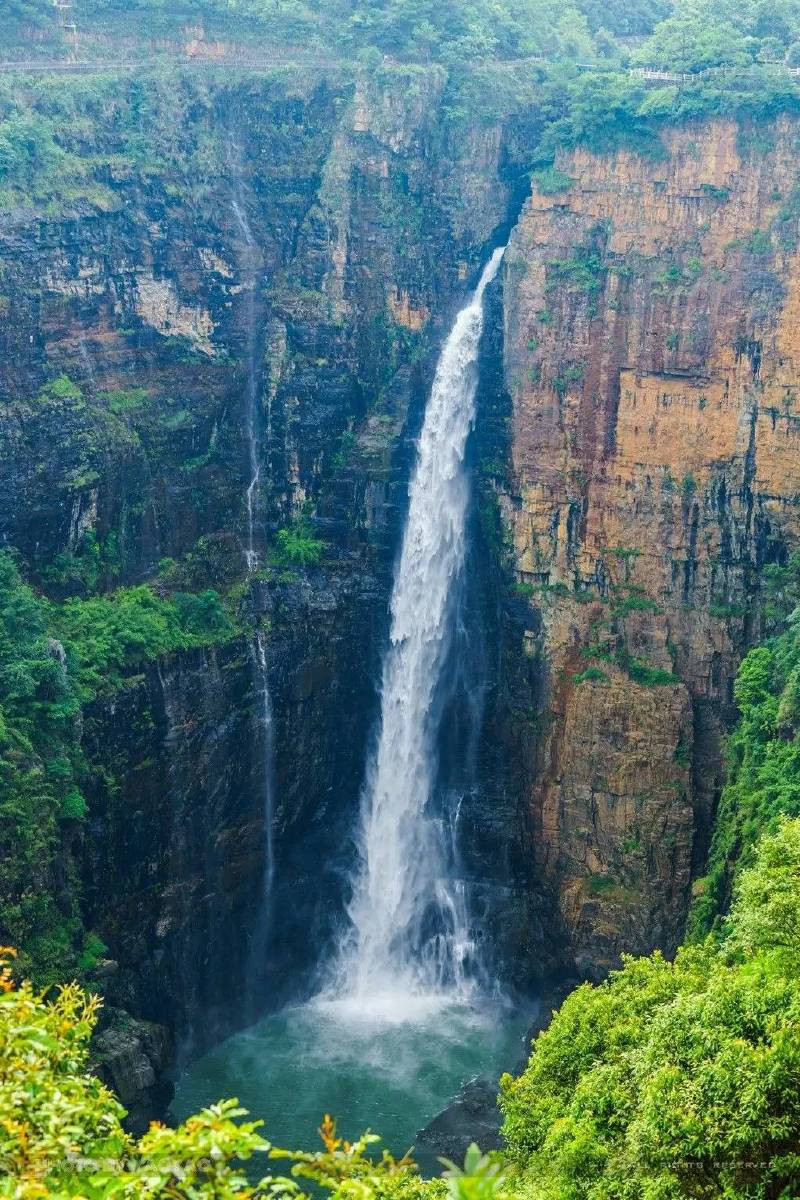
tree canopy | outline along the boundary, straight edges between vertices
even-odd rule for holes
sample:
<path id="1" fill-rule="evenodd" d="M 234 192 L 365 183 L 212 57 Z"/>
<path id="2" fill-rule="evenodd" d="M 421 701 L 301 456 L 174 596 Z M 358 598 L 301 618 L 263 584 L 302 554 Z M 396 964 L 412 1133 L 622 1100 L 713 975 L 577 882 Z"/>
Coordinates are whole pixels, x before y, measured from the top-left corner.
<path id="1" fill-rule="evenodd" d="M 798 1194 L 800 1174 L 800 821 L 785 820 L 775 833 L 762 839 L 752 865 L 742 872 L 723 939 L 681 949 L 673 963 L 660 956 L 630 961 L 597 988 L 588 984 L 573 992 L 535 1043 L 529 1065 L 519 1078 L 504 1077 L 501 1098 L 510 1156 L 517 1167 L 514 1189 L 537 1200 L 576 1200 L 592 1196 L 625 1200 L 723 1197 L 727 1200 L 757 1200 Z"/>

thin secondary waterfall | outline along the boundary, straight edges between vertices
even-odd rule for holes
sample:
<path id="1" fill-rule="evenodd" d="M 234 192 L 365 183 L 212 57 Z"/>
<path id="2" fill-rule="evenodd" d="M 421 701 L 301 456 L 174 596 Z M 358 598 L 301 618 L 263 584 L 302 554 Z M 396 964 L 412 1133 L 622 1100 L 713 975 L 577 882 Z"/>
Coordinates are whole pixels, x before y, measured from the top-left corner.
<path id="1" fill-rule="evenodd" d="M 248 450 L 249 480 L 245 494 L 247 525 L 244 553 L 248 577 L 257 569 L 258 556 L 255 546 L 255 517 L 260 487 L 261 467 L 258 431 L 259 382 L 256 301 L 261 256 L 246 212 L 239 161 L 240 152 L 232 138 L 229 144 L 229 161 L 234 187 L 231 209 L 243 243 L 240 260 L 245 278 L 246 357 L 245 430 Z M 254 959 L 252 976 L 258 979 L 263 971 L 270 916 L 270 902 L 274 873 L 274 844 L 273 835 L 274 801 L 273 763 L 274 753 L 274 734 L 272 700 L 270 692 L 266 644 L 262 631 L 257 629 L 252 644 L 252 658 L 258 697 L 257 716 L 261 731 L 264 810 L 264 849 L 265 861 L 261 908 L 253 938 L 252 949 Z"/>
<path id="2" fill-rule="evenodd" d="M 265 837 L 265 893 L 268 897 L 271 891 L 274 873 L 274 849 L 272 824 L 273 814 L 273 780 L 272 776 L 274 743 L 274 735 L 272 702 L 269 688 L 265 638 L 260 630 L 255 634 L 255 646 L 257 666 L 260 685 L 260 716 L 263 733 L 264 743 Z"/>
<path id="3" fill-rule="evenodd" d="M 468 995 L 474 950 L 463 893 L 453 878 L 455 844 L 450 821 L 431 804 L 436 783 L 437 689 L 451 639 L 464 568 L 470 480 L 464 462 L 468 435 L 474 421 L 478 355 L 483 323 L 483 293 L 499 269 L 503 248 L 495 250 L 470 301 L 459 313 L 441 354 L 425 414 L 410 491 L 410 505 L 392 593 L 390 643 L 383 665 L 380 730 L 363 797 L 358 864 L 349 911 L 351 927 L 341 948 L 337 968 L 337 991 L 365 1005 L 390 1006 L 394 997 L 431 994 Z"/>
<path id="4" fill-rule="evenodd" d="M 246 294 L 247 348 L 247 364 L 246 429 L 250 474 L 249 482 L 246 490 L 247 536 L 245 555 L 248 573 L 252 572 L 255 567 L 257 558 L 254 542 L 255 509 L 260 485 L 260 466 L 257 430 L 258 376 L 256 357 L 256 332 L 255 309 L 257 279 L 256 264 L 258 253 L 256 245 L 243 203 L 235 195 L 231 201 L 231 209 L 243 239 L 246 253 L 242 257 L 249 276 Z"/>

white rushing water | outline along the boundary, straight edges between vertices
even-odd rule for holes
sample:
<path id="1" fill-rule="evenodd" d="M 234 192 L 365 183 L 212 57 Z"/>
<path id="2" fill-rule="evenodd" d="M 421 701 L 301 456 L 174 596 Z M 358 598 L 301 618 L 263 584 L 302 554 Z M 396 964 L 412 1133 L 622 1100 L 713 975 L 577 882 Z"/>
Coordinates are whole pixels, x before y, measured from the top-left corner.
<path id="1" fill-rule="evenodd" d="M 455 862 L 454 832 L 445 815 L 430 807 L 436 781 L 437 688 L 453 633 L 459 589 L 464 569 L 469 480 L 464 460 L 468 436 L 474 420 L 478 353 L 483 324 L 483 293 L 499 268 L 504 249 L 497 249 L 486 266 L 472 298 L 460 312 L 441 353 L 426 410 L 409 496 L 410 505 L 392 593 L 390 643 L 383 665 L 380 729 L 363 796 L 358 862 L 349 909 L 350 928 L 340 949 L 333 991 L 340 1003 L 400 1021 L 439 1001 L 468 998 L 472 985 L 470 965 L 475 953 L 462 889 L 452 875 Z"/>
<path id="2" fill-rule="evenodd" d="M 477 1074 L 493 1078 L 520 1059 L 533 1012 L 515 1011 L 473 985 L 475 957 L 464 898 L 459 888 L 455 836 L 458 795 L 444 801 L 435 753 L 443 702 L 449 687 L 464 575 L 469 492 L 465 451 L 474 416 L 483 291 L 497 271 L 503 251 L 494 253 L 469 304 L 461 311 L 441 354 L 425 416 L 410 493 L 410 507 L 391 600 L 391 638 L 383 666 L 381 724 L 364 791 L 358 865 L 354 875 L 349 928 L 328 988 L 308 1002 L 273 1013 L 194 1063 L 179 1081 L 171 1115 L 180 1120 L 219 1094 L 232 1094 L 265 1120 L 267 1134 L 274 1143 L 313 1148 L 320 1112 L 335 1112 L 347 1137 L 370 1125 L 379 1130 L 391 1152 L 401 1156 L 416 1139 L 416 1131 L 449 1102 L 466 1079 Z M 416 1155 L 424 1175 L 441 1171 L 431 1146 Z M 272 721 L 265 691 L 264 728 Z"/>

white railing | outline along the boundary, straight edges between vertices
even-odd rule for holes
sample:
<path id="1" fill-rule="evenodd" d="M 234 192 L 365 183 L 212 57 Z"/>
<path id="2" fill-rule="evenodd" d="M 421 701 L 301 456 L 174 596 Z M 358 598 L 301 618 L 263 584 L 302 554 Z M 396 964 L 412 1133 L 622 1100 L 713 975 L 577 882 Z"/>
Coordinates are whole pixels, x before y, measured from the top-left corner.
<path id="1" fill-rule="evenodd" d="M 61 27 L 70 46 L 70 53 L 68 59 L 0 62 L 0 72 L 13 71 L 101 71 L 111 69 L 146 67 L 151 60 L 146 58 L 128 61 L 98 60 L 76 61 L 77 26 L 66 17 L 73 8 L 72 0 L 53 0 L 53 6 L 61 16 Z M 256 71 L 275 66 L 299 66 L 313 70 L 329 70 L 348 65 L 344 60 L 331 60 L 309 57 L 274 55 L 255 52 L 251 57 L 173 55 L 174 59 L 193 66 L 220 66 Z M 695 72 L 678 72 L 655 67 L 628 67 L 625 72 L 630 77 L 656 83 L 691 84 L 709 76 L 722 75 L 735 76 L 747 67 L 739 66 L 719 66 L 701 69 Z M 755 63 L 750 65 L 768 68 L 796 78 L 800 76 L 800 67 L 791 67 L 782 63 Z M 575 65 L 580 72 L 620 73 L 620 68 L 610 65 L 580 63 Z M 551 60 L 532 56 L 519 60 L 508 60 L 507 65 L 529 64 L 547 66 Z"/>
<path id="2" fill-rule="evenodd" d="M 734 75 L 740 73 L 746 67 L 740 66 L 717 66 L 706 68 L 693 72 L 674 72 L 659 68 L 649 67 L 628 68 L 628 75 L 648 80 L 682 83 L 693 82 L 701 78 L 714 75 Z M 749 65 L 764 67 L 783 72 L 794 77 L 800 77 L 800 67 L 791 67 L 785 63 L 754 63 Z"/>

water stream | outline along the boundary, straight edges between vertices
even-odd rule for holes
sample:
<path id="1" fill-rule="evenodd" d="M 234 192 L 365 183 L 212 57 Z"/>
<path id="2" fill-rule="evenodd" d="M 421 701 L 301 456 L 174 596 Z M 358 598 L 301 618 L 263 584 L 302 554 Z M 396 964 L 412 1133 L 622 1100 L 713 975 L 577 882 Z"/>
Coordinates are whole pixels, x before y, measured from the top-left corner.
<path id="1" fill-rule="evenodd" d="M 458 870 L 452 815 L 434 803 L 440 710 L 436 702 L 443 666 L 453 637 L 464 573 L 469 485 L 464 453 L 474 420 L 484 291 L 499 269 L 503 248 L 493 253 L 468 304 L 459 313 L 439 359 L 419 441 L 417 461 L 411 482 L 409 510 L 392 593 L 390 643 L 383 665 L 380 730 L 363 797 L 358 861 L 349 908 L 350 925 L 340 950 L 332 991 L 375 1011 L 411 1002 L 428 1006 L 438 997 L 468 999 L 478 977 L 475 948 Z"/>
<path id="2" fill-rule="evenodd" d="M 257 430 L 258 408 L 257 336 L 255 312 L 259 254 L 243 201 L 237 194 L 231 198 L 231 209 L 245 246 L 240 256 L 247 281 L 245 285 L 247 336 L 247 374 L 245 420 L 250 476 L 245 495 L 247 519 L 247 538 L 245 554 L 248 574 L 255 569 L 257 558 L 255 547 L 255 513 L 260 484 L 260 460 Z M 236 191 L 242 192 L 240 171 L 233 171 Z"/>
<path id="3" fill-rule="evenodd" d="M 241 238 L 239 253 L 240 268 L 244 278 L 246 339 L 245 433 L 248 453 L 249 479 L 245 493 L 246 521 L 245 566 L 249 577 L 259 565 L 255 541 L 255 520 L 260 488 L 261 462 L 259 439 L 259 389 L 260 381 L 256 301 L 262 264 L 262 258 L 247 214 L 241 168 L 241 150 L 232 137 L 229 142 L 229 162 L 232 182 L 231 211 Z M 259 628 L 252 639 L 252 658 L 258 702 L 256 713 L 260 731 L 263 794 L 264 798 L 264 852 L 265 860 L 261 910 L 257 915 L 251 943 L 250 980 L 263 978 L 271 917 L 271 898 L 275 864 L 273 835 L 274 803 L 273 759 L 274 755 L 273 711 L 270 691 L 266 640 Z M 258 995 L 253 995 L 251 1004 L 258 1004 Z"/>

